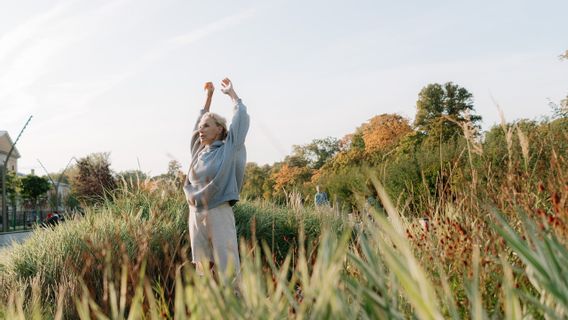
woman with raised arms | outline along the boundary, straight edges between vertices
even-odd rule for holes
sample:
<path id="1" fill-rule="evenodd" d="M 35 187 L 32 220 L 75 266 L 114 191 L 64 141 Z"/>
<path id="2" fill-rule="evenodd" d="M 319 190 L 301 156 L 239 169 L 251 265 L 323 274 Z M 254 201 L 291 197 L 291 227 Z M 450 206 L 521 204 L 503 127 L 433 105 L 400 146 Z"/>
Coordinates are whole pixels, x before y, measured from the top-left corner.
<path id="1" fill-rule="evenodd" d="M 245 106 L 237 95 L 230 80 L 226 77 L 221 83 L 221 91 L 231 98 L 234 106 L 234 113 L 229 129 L 224 118 L 217 114 L 209 112 L 214 88 L 211 82 L 205 83 L 206 97 L 205 104 L 197 120 L 191 139 L 191 161 L 184 187 L 184 191 L 189 205 L 189 228 L 192 256 L 192 261 L 196 266 L 198 271 L 202 272 L 206 262 L 213 271 L 215 266 L 219 272 L 226 274 L 230 271 L 237 277 L 240 271 L 240 263 L 234 215 L 232 207 L 239 199 L 239 194 L 243 184 L 244 172 L 246 161 L 245 139 L 248 131 L 250 120 Z"/>

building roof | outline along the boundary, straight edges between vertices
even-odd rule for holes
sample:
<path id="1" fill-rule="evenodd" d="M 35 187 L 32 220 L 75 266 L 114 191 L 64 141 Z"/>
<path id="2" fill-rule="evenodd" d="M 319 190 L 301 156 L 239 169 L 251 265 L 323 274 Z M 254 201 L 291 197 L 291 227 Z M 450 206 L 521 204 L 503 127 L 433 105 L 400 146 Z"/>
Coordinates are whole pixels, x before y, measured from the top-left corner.
<path id="1" fill-rule="evenodd" d="M 7 131 L 1 130 L 0 131 L 0 153 L 5 154 L 7 155 L 10 150 L 10 149 L 13 144 L 13 142 L 9 135 Z M 21 157 L 16 147 L 15 146 L 11 156 L 11 157 L 16 158 L 16 159 Z"/>

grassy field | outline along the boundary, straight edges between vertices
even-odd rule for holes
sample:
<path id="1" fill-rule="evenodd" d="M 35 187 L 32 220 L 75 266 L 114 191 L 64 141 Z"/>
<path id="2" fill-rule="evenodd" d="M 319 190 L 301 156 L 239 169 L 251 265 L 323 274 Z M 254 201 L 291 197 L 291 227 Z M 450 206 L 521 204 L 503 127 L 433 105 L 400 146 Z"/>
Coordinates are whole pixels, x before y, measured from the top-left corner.
<path id="1" fill-rule="evenodd" d="M 138 319 L 188 318 L 203 319 L 235 318 L 244 319 L 351 319 L 355 318 L 370 319 L 463 319 L 519 319 L 524 317 L 562 319 L 568 317 L 568 182 L 565 160 L 560 156 L 549 166 L 549 180 L 542 182 L 512 173 L 503 180 L 498 194 L 465 191 L 486 186 L 487 181 L 471 186 L 457 197 L 432 196 L 424 201 L 432 204 L 430 211 L 417 213 L 409 205 L 393 203 L 378 180 L 369 172 L 383 207 L 352 217 L 333 208 L 316 209 L 297 203 L 283 207 L 264 202 L 240 202 L 234 210 L 241 247 L 242 273 L 238 288 L 233 287 L 231 275 L 198 276 L 188 261 L 187 206 L 175 182 L 144 181 L 133 187 L 124 187 L 111 199 L 52 229 L 37 229 L 26 242 L 3 251 L 0 259 L 0 316 L 7 319 L 25 318 Z M 417 217 L 429 217 L 427 226 Z"/>

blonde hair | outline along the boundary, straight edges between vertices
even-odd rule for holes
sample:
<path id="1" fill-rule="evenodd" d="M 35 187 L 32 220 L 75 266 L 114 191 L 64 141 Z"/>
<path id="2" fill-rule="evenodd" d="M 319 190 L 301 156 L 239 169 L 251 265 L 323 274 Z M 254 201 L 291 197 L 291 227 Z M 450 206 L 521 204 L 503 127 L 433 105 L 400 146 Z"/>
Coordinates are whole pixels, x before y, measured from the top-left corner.
<path id="1" fill-rule="evenodd" d="M 202 117 L 201 121 L 205 121 L 210 118 L 219 126 L 222 127 L 223 130 L 221 134 L 221 140 L 225 139 L 227 135 L 227 122 L 225 118 L 218 114 L 211 112 L 206 112 Z"/>

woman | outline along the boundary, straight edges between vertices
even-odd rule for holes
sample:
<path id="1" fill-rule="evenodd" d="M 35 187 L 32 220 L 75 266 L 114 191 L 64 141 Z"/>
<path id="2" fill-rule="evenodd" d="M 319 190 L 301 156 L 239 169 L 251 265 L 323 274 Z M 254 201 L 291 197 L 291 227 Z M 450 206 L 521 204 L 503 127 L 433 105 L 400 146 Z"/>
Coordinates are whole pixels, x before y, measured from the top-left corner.
<path id="1" fill-rule="evenodd" d="M 245 139 L 249 126 L 249 117 L 245 107 L 237 95 L 230 80 L 226 77 L 221 84 L 223 93 L 227 94 L 232 100 L 234 104 L 234 114 L 228 131 L 225 119 L 214 113 L 209 112 L 214 86 L 210 81 L 204 85 L 207 94 L 205 104 L 197 120 L 191 140 L 191 154 L 192 158 L 184 189 L 190 210 L 189 217 L 189 229 L 192 253 L 192 261 L 200 272 L 204 271 L 202 264 L 208 262 L 211 269 L 216 265 L 217 269 L 223 273 L 227 273 L 231 265 L 234 269 L 233 274 L 238 276 L 240 268 L 235 222 L 232 207 L 239 199 L 239 193 L 242 187 L 246 160 Z"/>

